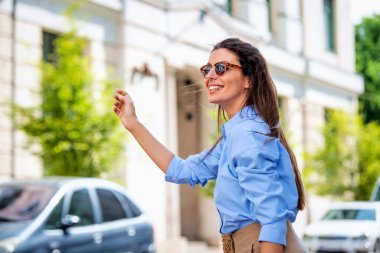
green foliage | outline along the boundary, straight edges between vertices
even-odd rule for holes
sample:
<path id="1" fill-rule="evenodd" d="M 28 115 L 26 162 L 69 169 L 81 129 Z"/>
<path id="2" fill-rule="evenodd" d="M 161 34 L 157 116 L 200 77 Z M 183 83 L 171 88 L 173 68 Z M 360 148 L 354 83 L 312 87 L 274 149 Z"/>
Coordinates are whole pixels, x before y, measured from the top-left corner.
<path id="1" fill-rule="evenodd" d="M 39 144 L 40 150 L 36 153 L 42 158 L 45 175 L 88 176 L 94 177 L 117 166 L 123 148 L 121 135 L 118 121 L 110 108 L 112 104 L 112 94 L 115 89 L 110 81 L 106 81 L 101 89 L 96 89 L 93 82 L 88 60 L 83 54 L 86 43 L 85 39 L 77 37 L 74 29 L 57 38 L 55 42 L 56 52 L 53 63 L 41 63 L 42 83 L 38 93 L 41 102 L 35 107 L 27 108 L 15 105 L 18 113 L 19 128 L 23 130 L 29 137 L 29 144 Z"/>
<path id="2" fill-rule="evenodd" d="M 374 184 L 377 178 L 380 158 L 380 148 L 377 142 L 380 136 L 380 127 L 374 123 L 365 125 L 362 123 L 362 119 L 356 115 L 348 115 L 341 111 L 330 111 L 328 114 L 328 120 L 322 131 L 324 139 L 324 145 L 314 153 L 305 155 L 305 167 L 303 171 L 304 182 L 307 188 L 314 191 L 318 194 L 332 196 L 343 199 L 368 200 Z"/>
<path id="3" fill-rule="evenodd" d="M 380 127 L 377 123 L 373 122 L 363 126 L 363 128 L 359 136 L 359 171 L 360 175 L 357 189 L 355 193 L 356 199 L 364 200 L 368 200 L 371 194 L 374 185 L 379 175 L 380 161 L 380 146 L 379 142 L 380 138 Z"/>
<path id="4" fill-rule="evenodd" d="M 310 189 L 316 190 L 316 194 L 325 195 L 341 196 L 346 195 L 346 197 L 351 198 L 354 191 L 355 180 L 356 176 L 356 164 L 355 160 L 357 149 L 356 140 L 358 128 L 357 119 L 346 114 L 341 111 L 329 111 L 327 116 L 328 120 L 325 125 L 322 131 L 324 139 L 324 144 L 322 148 L 318 150 L 315 154 L 306 156 L 305 162 L 304 175 L 306 177 L 305 184 Z"/>
<path id="5" fill-rule="evenodd" d="M 376 14 L 371 17 L 364 18 L 360 24 L 355 27 L 356 53 L 356 70 L 364 77 L 365 85 L 365 92 L 360 97 L 360 109 L 366 123 L 374 121 L 380 122 L 380 60 L 380 14 Z"/>

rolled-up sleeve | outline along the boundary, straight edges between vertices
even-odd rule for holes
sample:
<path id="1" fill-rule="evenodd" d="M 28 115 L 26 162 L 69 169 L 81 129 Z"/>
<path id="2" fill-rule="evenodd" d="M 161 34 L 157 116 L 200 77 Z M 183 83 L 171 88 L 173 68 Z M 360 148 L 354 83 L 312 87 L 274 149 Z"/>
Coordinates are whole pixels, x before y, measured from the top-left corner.
<path id="1" fill-rule="evenodd" d="M 244 190 L 247 197 L 250 201 L 252 210 L 255 217 L 262 226 L 259 238 L 260 241 L 266 241 L 286 245 L 286 239 L 287 223 L 288 219 L 295 215 L 292 211 L 288 210 L 285 198 L 287 194 L 295 194 L 285 192 L 277 169 L 277 163 L 279 158 L 279 154 L 269 149 L 255 147 L 247 150 L 237 155 L 236 160 L 236 171 L 238 178 L 240 184 Z"/>
<path id="2" fill-rule="evenodd" d="M 208 149 L 199 154 L 190 156 L 186 159 L 182 159 L 178 156 L 174 156 L 168 167 L 165 178 L 166 181 L 179 184 L 188 184 L 193 187 L 197 184 L 206 185 L 208 180 L 215 179 L 217 175 L 219 162 L 219 153 L 216 147 L 210 154 Z"/>

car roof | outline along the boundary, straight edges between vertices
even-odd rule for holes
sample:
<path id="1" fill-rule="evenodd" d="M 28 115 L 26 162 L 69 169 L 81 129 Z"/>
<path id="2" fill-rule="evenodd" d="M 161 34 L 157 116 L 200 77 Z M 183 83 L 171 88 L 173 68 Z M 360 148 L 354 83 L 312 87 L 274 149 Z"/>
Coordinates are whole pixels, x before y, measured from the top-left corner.
<path id="1" fill-rule="evenodd" d="M 57 176 L 55 177 L 47 177 L 36 179 L 13 179 L 5 181 L 0 182 L 0 186 L 3 185 L 11 185 L 15 186 L 20 185 L 24 186 L 27 185 L 38 185 L 59 188 L 63 186 L 63 185 L 70 184 L 80 183 L 81 184 L 86 183 L 97 184 L 103 184 L 112 185 L 114 186 L 118 184 L 102 179 L 97 178 L 79 177 L 65 177 Z"/>
<path id="2" fill-rule="evenodd" d="M 337 202 L 332 205 L 330 209 L 343 209 L 341 208 L 350 209 L 362 209 L 367 208 L 376 209 L 380 209 L 380 201 L 352 201 L 348 202 Z"/>

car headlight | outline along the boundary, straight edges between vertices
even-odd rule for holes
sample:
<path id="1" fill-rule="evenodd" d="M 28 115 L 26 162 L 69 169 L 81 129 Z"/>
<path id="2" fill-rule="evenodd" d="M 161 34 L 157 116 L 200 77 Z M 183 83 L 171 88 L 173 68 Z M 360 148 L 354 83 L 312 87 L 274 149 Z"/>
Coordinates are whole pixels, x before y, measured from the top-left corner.
<path id="1" fill-rule="evenodd" d="M 18 243 L 18 242 L 17 238 L 13 237 L 11 238 L 10 238 L 3 240 L 0 241 L 0 253 L 12 253 L 15 249 Z"/>
<path id="2" fill-rule="evenodd" d="M 368 235 L 364 234 L 363 234 L 359 236 L 358 236 L 351 238 L 355 241 L 364 241 L 368 239 Z"/>

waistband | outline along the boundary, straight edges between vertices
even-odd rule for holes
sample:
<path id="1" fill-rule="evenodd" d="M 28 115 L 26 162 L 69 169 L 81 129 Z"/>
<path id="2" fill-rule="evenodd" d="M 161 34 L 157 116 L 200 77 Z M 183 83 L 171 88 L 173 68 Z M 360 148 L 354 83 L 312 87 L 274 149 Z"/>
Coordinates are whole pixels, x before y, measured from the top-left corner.
<path id="1" fill-rule="evenodd" d="M 230 234 L 225 234 L 221 235 L 222 239 L 223 251 L 225 253 L 235 253 L 235 245 L 233 244 L 239 244 L 244 237 L 245 236 L 246 238 L 248 234 L 251 239 L 252 239 L 257 241 L 261 229 L 261 225 L 257 223 L 254 222 Z"/>

